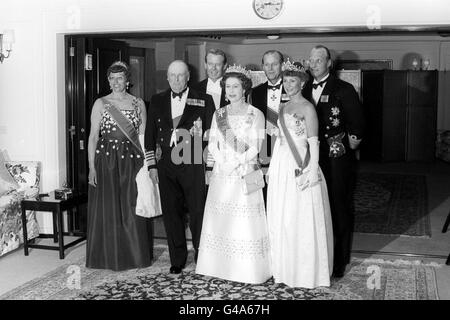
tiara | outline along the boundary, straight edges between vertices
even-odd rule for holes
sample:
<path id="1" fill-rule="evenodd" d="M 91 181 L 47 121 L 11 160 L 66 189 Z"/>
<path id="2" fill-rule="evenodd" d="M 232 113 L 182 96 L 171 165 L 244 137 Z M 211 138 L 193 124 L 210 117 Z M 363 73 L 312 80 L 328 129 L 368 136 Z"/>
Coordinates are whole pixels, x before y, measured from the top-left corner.
<path id="1" fill-rule="evenodd" d="M 121 66 L 128 70 L 128 68 L 127 64 L 121 61 L 117 61 L 113 63 L 112 66 Z"/>
<path id="2" fill-rule="evenodd" d="M 289 57 L 286 62 L 283 62 L 282 67 L 282 71 L 287 71 L 304 72 L 302 73 L 306 72 L 305 68 L 300 64 L 300 66 L 296 66 L 295 64 L 290 62 Z"/>
<path id="3" fill-rule="evenodd" d="M 243 67 L 239 65 L 234 64 L 233 66 L 229 66 L 226 70 L 225 73 L 228 73 L 232 72 L 241 73 L 247 77 L 247 78 L 251 78 L 251 72 Z"/>

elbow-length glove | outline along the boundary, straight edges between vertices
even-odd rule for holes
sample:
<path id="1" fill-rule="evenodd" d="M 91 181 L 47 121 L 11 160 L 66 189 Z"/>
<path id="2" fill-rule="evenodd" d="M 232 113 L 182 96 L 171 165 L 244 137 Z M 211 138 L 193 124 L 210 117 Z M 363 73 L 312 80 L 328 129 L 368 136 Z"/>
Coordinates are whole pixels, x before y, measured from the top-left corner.
<path id="1" fill-rule="evenodd" d="M 308 141 L 310 152 L 310 161 L 303 175 L 296 178 L 302 180 L 302 183 L 300 183 L 302 190 L 315 185 L 320 181 L 319 166 L 319 141 L 317 136 L 314 136 L 307 139 Z"/>

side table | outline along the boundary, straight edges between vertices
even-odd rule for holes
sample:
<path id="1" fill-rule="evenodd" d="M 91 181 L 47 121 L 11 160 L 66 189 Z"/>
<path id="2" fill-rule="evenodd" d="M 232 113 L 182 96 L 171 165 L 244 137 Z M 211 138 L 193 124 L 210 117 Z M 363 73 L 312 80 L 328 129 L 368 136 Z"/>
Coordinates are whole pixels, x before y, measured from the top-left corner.
<path id="1" fill-rule="evenodd" d="M 79 193 L 74 193 L 72 198 L 66 199 L 55 199 L 55 192 L 51 192 L 45 195 L 41 195 L 36 199 L 25 199 L 21 201 L 23 234 L 24 244 L 24 250 L 25 256 L 29 255 L 28 248 L 35 248 L 53 250 L 58 250 L 60 259 L 64 259 L 64 250 L 86 239 L 86 234 L 83 232 L 71 232 L 66 234 L 73 236 L 79 237 L 79 238 L 64 245 L 63 218 L 62 213 L 67 210 L 71 210 L 87 202 L 87 194 Z M 58 246 L 42 245 L 30 243 L 32 241 L 27 239 L 26 214 L 26 210 L 45 211 L 53 212 L 53 234 L 52 236 L 55 243 L 58 242 Z M 41 234 L 37 238 L 47 238 L 49 237 Z M 69 221 L 69 227 L 71 224 Z"/>

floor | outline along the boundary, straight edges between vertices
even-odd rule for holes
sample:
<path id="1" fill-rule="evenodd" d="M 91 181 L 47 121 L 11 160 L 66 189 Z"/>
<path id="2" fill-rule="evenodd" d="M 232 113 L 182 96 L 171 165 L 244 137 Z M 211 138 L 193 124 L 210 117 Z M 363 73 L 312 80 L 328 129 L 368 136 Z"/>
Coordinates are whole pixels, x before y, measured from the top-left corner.
<path id="1" fill-rule="evenodd" d="M 432 237 L 428 238 L 400 236 L 390 236 L 367 234 L 355 234 L 353 240 L 353 257 L 366 257 L 387 259 L 420 260 L 426 262 L 435 262 L 443 265 L 436 269 L 439 297 L 446 300 L 450 300 L 450 266 L 445 265 L 446 258 L 450 252 L 450 230 L 446 233 L 442 233 L 442 227 L 450 210 L 450 164 L 442 161 L 437 161 L 431 164 L 417 163 L 367 163 L 361 162 L 359 170 L 366 171 L 397 173 L 407 173 L 422 174 L 427 176 L 429 196 L 428 195 Z M 60 260 L 57 251 L 31 249 L 29 256 L 25 257 L 22 250 L 17 250 L 0 258 L 0 295 L 8 291 L 71 261 L 75 261 L 85 253 L 85 242 L 68 249 L 64 260 Z M 161 219 L 159 217 L 155 222 L 155 244 L 166 243 L 164 239 L 158 238 L 164 236 Z M 51 239 L 44 239 L 41 241 L 51 241 Z M 69 237 L 64 241 L 71 241 Z"/>

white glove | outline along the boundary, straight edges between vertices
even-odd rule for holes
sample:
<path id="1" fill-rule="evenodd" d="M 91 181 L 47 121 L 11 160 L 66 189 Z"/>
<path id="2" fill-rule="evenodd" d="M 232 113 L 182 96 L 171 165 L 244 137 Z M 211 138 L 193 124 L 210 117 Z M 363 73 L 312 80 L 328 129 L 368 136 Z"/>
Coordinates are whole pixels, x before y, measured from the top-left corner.
<path id="1" fill-rule="evenodd" d="M 363 139 L 356 139 L 358 138 L 354 135 L 352 135 L 348 134 L 349 145 L 352 150 L 353 150 L 357 149 L 362 140 Z"/>
<path id="2" fill-rule="evenodd" d="M 237 159 L 234 159 L 227 161 L 221 164 L 221 168 L 225 174 L 229 175 L 230 174 L 240 165 L 239 161 Z"/>
<path id="3" fill-rule="evenodd" d="M 144 134 L 139 134 L 138 137 L 141 147 L 142 150 L 145 155 L 145 147 L 144 138 Z"/>
<path id="4" fill-rule="evenodd" d="M 296 178 L 297 179 L 297 183 L 301 188 L 303 190 L 309 187 L 311 187 L 319 183 L 320 179 L 319 170 L 319 143 L 318 138 L 319 137 L 316 136 L 308 138 L 308 142 L 310 151 L 310 161 L 307 167 L 302 175 Z"/>

